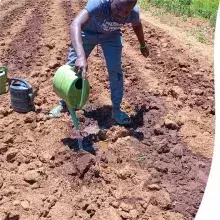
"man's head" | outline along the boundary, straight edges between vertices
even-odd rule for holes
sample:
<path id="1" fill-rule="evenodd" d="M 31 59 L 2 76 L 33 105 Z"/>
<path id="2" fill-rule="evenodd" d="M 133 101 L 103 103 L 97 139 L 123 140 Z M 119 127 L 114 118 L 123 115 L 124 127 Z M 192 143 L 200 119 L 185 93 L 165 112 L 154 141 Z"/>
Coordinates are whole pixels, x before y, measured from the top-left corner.
<path id="1" fill-rule="evenodd" d="M 137 2 L 137 0 L 112 0 L 111 7 L 112 15 L 115 21 L 119 22 L 121 20 L 129 16 L 132 10 L 136 4 Z"/>

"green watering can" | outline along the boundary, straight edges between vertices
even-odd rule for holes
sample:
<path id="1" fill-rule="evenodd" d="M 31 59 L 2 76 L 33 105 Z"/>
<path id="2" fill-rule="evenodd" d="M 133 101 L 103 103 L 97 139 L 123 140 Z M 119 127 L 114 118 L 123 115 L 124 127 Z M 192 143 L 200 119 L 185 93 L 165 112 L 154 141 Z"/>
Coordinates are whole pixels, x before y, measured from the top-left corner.
<path id="1" fill-rule="evenodd" d="M 3 94 L 7 93 L 6 92 L 6 89 L 7 75 L 8 70 L 6 66 L 1 66 L 0 69 L 0 95 Z"/>
<path id="2" fill-rule="evenodd" d="M 81 109 L 86 103 L 88 99 L 90 90 L 90 85 L 88 80 L 86 79 L 82 80 L 82 75 L 79 73 L 78 75 L 74 70 L 74 68 L 68 65 L 63 65 L 57 70 L 53 79 L 53 88 L 55 93 L 66 102 L 71 116 L 76 130 L 80 131 L 78 120 L 75 111 L 75 109 Z M 78 141 L 79 145 L 79 147 L 82 151 L 83 147 L 82 140 L 82 136 L 80 132 L 79 133 Z"/>
<path id="3" fill-rule="evenodd" d="M 80 109 L 84 106 L 88 99 L 90 90 L 90 85 L 88 80 L 87 79 L 83 80 L 81 74 L 77 74 L 74 70 L 74 68 L 68 65 L 63 65 L 57 70 L 53 79 L 53 88 L 55 93 L 66 102 L 68 107 L 74 109 Z"/>

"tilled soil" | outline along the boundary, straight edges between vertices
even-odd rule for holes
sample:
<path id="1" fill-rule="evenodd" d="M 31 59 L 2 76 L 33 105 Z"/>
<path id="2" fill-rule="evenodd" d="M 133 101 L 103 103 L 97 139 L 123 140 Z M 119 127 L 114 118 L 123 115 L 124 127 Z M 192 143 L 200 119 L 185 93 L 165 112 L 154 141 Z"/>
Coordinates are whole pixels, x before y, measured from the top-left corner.
<path id="1" fill-rule="evenodd" d="M 214 131 L 214 92 L 213 69 L 197 54 L 192 54 L 172 36 L 155 26 L 149 21 L 143 20 L 144 31 L 150 50 L 149 58 L 143 58 L 138 49 L 138 43 L 129 26 L 123 28 L 124 43 L 123 62 L 125 93 L 123 109 L 130 114 L 133 121 L 132 125 L 126 128 L 117 126 L 111 118 L 111 107 L 108 77 L 101 49 L 97 47 L 89 58 L 89 80 L 92 87 L 89 101 L 83 110 L 77 111 L 84 137 L 85 151 L 80 152 L 74 134 L 74 128 L 68 113 L 57 119 L 49 119 L 47 116 L 50 109 L 57 104 L 57 98 L 52 87 L 52 78 L 57 68 L 65 63 L 69 44 L 69 26 L 74 16 L 84 5 L 86 1 L 45 0 L 2 0 L 0 4 L 1 13 L 0 18 L 0 56 L 1 64 L 9 66 L 9 77 L 22 77 L 39 89 L 35 102 L 36 111 L 23 114 L 14 112 L 10 106 L 10 94 L 1 95 L 0 118 L 0 168 L 0 219 L 33 220 L 54 219 L 92 219 L 121 220 L 125 219 L 152 220 L 173 220 L 194 219 L 204 193 L 211 163 Z"/>

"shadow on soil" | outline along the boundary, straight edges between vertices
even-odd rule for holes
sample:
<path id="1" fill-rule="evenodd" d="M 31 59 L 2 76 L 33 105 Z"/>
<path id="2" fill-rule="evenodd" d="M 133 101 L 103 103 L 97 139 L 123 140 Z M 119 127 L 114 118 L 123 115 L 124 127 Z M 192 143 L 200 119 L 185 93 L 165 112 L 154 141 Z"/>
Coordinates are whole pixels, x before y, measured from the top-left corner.
<path id="1" fill-rule="evenodd" d="M 4 220 L 19 220 L 20 219 L 19 215 L 17 215 L 10 217 L 11 216 L 7 216 Z"/>
<path id="2" fill-rule="evenodd" d="M 93 141 L 89 140 L 89 137 L 84 137 L 83 140 L 83 149 L 80 149 L 78 141 L 76 138 L 72 139 L 74 138 L 65 138 L 61 140 L 65 146 L 67 146 L 71 149 L 78 152 L 79 151 L 83 150 L 88 152 L 94 155 L 96 155 L 97 148 L 96 147 L 92 142 Z"/>
<path id="3" fill-rule="evenodd" d="M 108 129 L 117 124 L 115 122 L 111 117 L 112 115 L 112 107 L 110 106 L 104 106 L 95 110 L 89 111 L 84 111 L 84 113 L 85 117 L 94 119 L 95 120 L 98 122 L 98 125 L 100 129 Z M 137 105 L 135 108 L 136 114 L 132 115 L 131 116 L 132 121 L 131 125 L 127 126 L 123 126 L 127 129 L 132 130 L 132 129 L 135 130 L 139 127 L 142 127 L 144 124 L 143 119 L 144 113 L 148 111 L 146 105 L 143 105 L 139 108 Z"/>
<path id="4" fill-rule="evenodd" d="M 107 131 L 113 126 L 117 124 L 114 121 L 111 117 L 112 107 L 110 106 L 103 106 L 103 107 L 90 111 L 84 111 L 85 118 L 92 119 L 98 122 L 98 125 L 100 129 L 97 133 L 93 134 L 90 134 L 83 137 L 83 150 L 84 150 L 94 155 L 96 154 L 97 148 L 94 144 L 95 143 L 99 141 L 103 141 L 107 139 Z M 143 120 L 144 113 L 148 111 L 147 110 L 146 105 L 142 105 L 140 108 L 136 107 L 136 114 L 132 115 L 131 114 L 132 123 L 131 125 L 124 127 L 127 129 L 129 137 L 130 136 L 132 136 L 141 141 L 144 139 L 144 135 L 142 132 L 136 131 L 136 129 L 144 125 Z M 79 148 L 78 140 L 75 138 L 68 138 L 70 137 L 60 140 L 64 143 L 63 144 L 76 151 L 80 151 L 80 146 Z"/>

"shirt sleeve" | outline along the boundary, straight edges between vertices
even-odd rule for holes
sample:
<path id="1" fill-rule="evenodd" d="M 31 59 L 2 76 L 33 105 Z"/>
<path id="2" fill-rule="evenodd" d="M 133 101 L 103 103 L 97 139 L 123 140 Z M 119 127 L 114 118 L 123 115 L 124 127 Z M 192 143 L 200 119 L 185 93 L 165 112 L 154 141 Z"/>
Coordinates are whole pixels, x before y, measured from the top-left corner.
<path id="1" fill-rule="evenodd" d="M 140 14 L 138 6 L 136 5 L 129 16 L 127 20 L 127 23 L 131 23 L 136 24 L 140 23 Z"/>
<path id="2" fill-rule="evenodd" d="M 87 5 L 86 3 L 85 9 L 88 11 L 91 16 L 93 16 L 97 17 L 101 12 L 101 6 L 102 6 L 101 4 L 101 0 L 88 0 Z"/>

